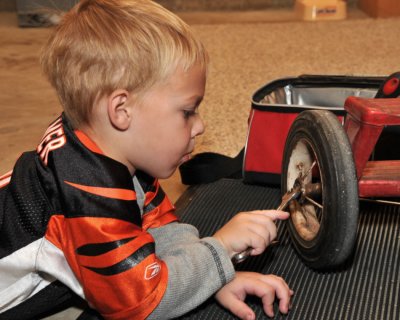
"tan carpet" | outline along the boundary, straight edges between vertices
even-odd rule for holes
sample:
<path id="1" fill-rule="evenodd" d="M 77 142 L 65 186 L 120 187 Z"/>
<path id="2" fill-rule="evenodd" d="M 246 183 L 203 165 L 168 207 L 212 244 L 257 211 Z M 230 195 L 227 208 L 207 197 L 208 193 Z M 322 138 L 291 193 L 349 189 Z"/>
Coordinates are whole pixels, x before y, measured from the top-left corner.
<path id="1" fill-rule="evenodd" d="M 400 29 L 400 19 L 386 20 L 361 20 L 337 22 L 309 23 L 296 22 L 288 23 L 203 26 L 195 26 L 196 30 L 209 49 L 213 64 L 209 79 L 206 98 L 202 107 L 202 113 L 208 125 L 208 131 L 200 138 L 198 151 L 211 150 L 233 155 L 242 147 L 245 141 L 247 125 L 246 120 L 249 112 L 250 100 L 253 92 L 261 86 L 275 79 L 288 76 L 295 76 L 303 73 L 324 74 L 375 74 L 384 75 L 400 70 L 400 37 L 394 30 Z"/>

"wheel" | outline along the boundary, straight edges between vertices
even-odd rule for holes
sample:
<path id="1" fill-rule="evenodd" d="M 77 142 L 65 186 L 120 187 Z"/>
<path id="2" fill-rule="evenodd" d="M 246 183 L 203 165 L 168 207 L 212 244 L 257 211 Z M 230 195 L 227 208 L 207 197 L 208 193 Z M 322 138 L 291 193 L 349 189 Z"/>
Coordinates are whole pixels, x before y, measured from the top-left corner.
<path id="1" fill-rule="evenodd" d="M 288 209 L 291 215 L 287 225 L 295 249 L 307 265 L 315 269 L 329 269 L 340 266 L 351 256 L 356 239 L 358 216 L 358 185 L 351 147 L 346 134 L 338 119 L 332 112 L 323 110 L 311 110 L 300 113 L 292 125 L 287 137 L 284 151 L 281 180 L 282 192 L 286 193 L 296 186 L 301 186 L 301 194 L 297 199 L 290 202 Z"/>

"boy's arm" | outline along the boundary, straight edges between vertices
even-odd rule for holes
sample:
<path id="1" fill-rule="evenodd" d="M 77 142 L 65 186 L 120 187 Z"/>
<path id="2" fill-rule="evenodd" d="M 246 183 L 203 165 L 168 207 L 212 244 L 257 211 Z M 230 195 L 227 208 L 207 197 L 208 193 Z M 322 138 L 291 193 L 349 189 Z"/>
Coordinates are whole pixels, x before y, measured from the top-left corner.
<path id="1" fill-rule="evenodd" d="M 164 319 L 176 317 L 185 313 L 191 310 L 203 302 L 216 292 L 220 288 L 233 279 L 235 272 L 229 256 L 218 240 L 211 237 L 200 239 L 196 228 L 190 225 L 181 223 L 172 223 L 165 226 L 148 230 L 155 240 L 156 246 L 156 255 L 165 262 L 168 268 L 168 282 L 167 289 L 160 303 L 157 307 L 150 315 L 148 319 Z"/>

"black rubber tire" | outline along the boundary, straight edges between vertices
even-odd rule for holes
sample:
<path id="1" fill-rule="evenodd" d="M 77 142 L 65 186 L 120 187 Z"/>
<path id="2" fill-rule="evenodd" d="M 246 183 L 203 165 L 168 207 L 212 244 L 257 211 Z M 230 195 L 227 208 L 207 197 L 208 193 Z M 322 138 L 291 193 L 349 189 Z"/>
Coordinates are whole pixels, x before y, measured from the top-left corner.
<path id="1" fill-rule="evenodd" d="M 320 180 L 322 191 L 322 209 L 318 209 L 319 229 L 314 238 L 306 240 L 299 235 L 291 219 L 288 220 L 288 227 L 295 249 L 308 267 L 320 270 L 335 268 L 345 263 L 352 254 L 355 246 L 357 229 L 359 207 L 358 190 L 358 185 L 351 147 L 347 136 L 337 117 L 332 112 L 324 110 L 311 110 L 300 113 L 293 123 L 287 137 L 282 168 L 281 182 L 282 194 L 293 187 L 293 178 L 288 179 L 288 174 L 290 160 L 297 144 L 306 145 L 312 159 L 316 161 L 316 175 Z M 297 160 L 292 160 L 291 165 Z"/>

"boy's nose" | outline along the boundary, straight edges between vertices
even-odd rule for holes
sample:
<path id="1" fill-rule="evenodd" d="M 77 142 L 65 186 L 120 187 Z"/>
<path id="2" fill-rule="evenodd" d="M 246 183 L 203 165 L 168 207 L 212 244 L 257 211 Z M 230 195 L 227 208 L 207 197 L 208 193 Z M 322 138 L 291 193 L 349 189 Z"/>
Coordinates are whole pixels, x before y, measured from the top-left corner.
<path id="1" fill-rule="evenodd" d="M 201 117 L 198 115 L 196 118 L 196 120 L 193 126 L 193 131 L 192 129 L 193 135 L 193 137 L 203 134 L 205 130 L 205 126 L 203 121 Z"/>

